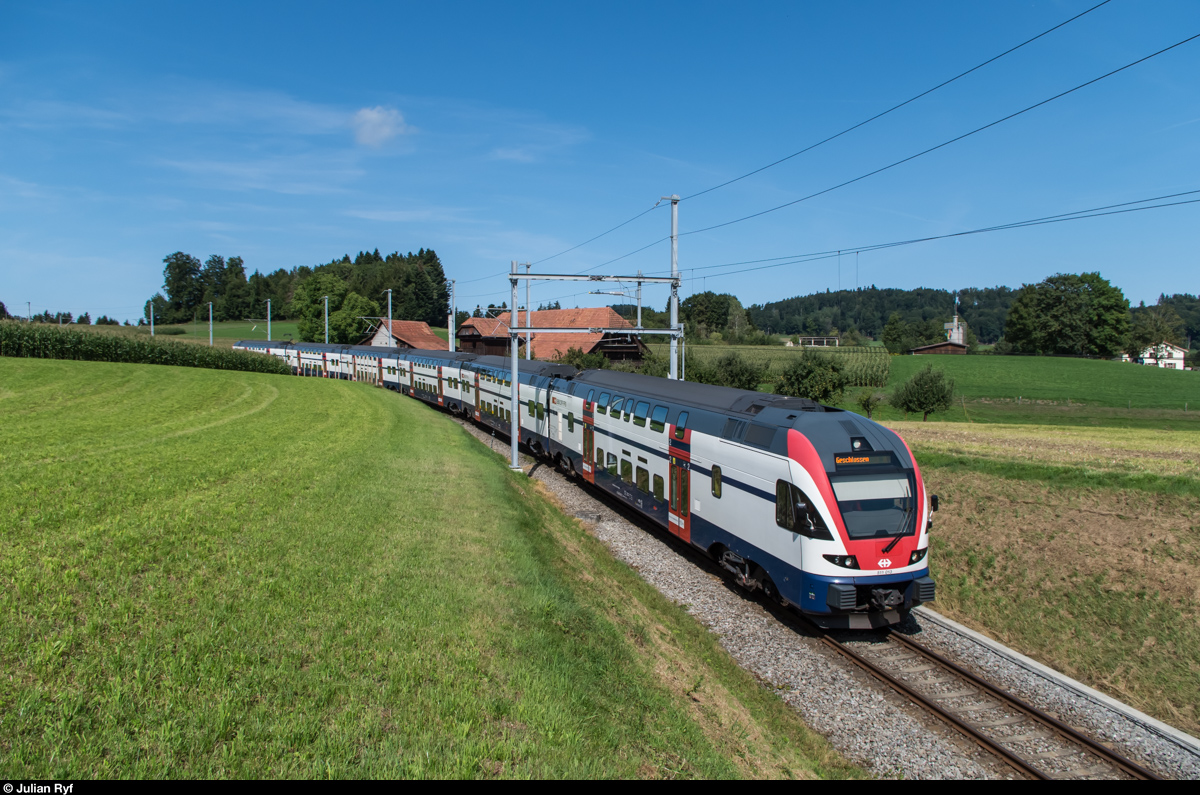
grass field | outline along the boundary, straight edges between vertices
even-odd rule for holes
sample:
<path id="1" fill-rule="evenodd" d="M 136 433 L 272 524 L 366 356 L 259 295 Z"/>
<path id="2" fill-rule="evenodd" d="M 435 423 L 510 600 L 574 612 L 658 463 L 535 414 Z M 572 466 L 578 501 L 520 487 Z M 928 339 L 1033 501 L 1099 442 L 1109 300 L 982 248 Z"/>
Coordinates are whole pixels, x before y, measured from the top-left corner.
<path id="1" fill-rule="evenodd" d="M 1003 423 L 1158 429 L 1166 428 L 1200 430 L 1200 372 L 1181 372 L 1110 361 L 1042 357 L 986 356 L 892 356 L 888 387 L 876 389 L 849 388 L 840 407 L 858 411 L 855 401 L 862 390 L 887 394 L 928 364 L 956 381 L 956 404 L 948 411 L 931 415 L 930 420 L 977 423 Z M 750 360 L 769 364 L 769 375 L 778 375 L 790 360 L 800 355 L 799 348 L 709 345 L 688 347 L 688 356 L 711 361 L 732 350 Z M 885 403 L 879 407 L 876 418 L 891 421 L 910 419 Z M 773 383 L 764 383 L 759 389 L 770 391 Z M 652 347 L 665 355 L 665 346 Z"/>
<path id="2" fill-rule="evenodd" d="M 932 565 L 938 581 L 938 598 L 934 608 L 1072 676 L 1182 729 L 1200 734 L 1200 518 L 1200 433 L 1179 431 L 903 422 L 887 423 L 905 437 L 920 462 L 928 488 L 943 500 L 932 533 Z"/>
<path id="3" fill-rule="evenodd" d="M 662 597 L 462 430 L 429 408 L 365 384 L 137 365 L 3 358 L 0 368 L 0 516 L 5 554 L 0 555 L 0 760 L 9 778 L 412 777 L 772 777 L 861 776 L 775 697 L 737 667 L 699 624 Z"/>

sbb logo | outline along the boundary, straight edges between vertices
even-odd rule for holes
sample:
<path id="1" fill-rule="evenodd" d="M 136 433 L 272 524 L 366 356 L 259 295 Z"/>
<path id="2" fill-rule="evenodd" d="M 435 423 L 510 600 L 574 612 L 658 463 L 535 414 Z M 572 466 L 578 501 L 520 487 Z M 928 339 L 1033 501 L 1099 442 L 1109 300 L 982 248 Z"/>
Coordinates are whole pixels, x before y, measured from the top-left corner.
<path id="1" fill-rule="evenodd" d="M 878 566 L 881 568 L 889 568 L 892 564 L 891 560 L 886 558 L 878 561 Z"/>

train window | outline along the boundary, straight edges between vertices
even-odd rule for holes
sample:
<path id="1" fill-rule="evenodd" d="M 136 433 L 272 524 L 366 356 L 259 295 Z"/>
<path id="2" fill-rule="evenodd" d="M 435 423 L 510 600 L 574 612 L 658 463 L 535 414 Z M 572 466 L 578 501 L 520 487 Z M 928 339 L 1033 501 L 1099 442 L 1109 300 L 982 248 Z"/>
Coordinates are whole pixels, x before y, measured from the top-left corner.
<path id="1" fill-rule="evenodd" d="M 832 536 L 827 526 L 813 503 L 802 490 L 787 481 L 777 480 L 776 507 L 776 521 L 778 525 L 801 535 L 817 539 L 832 540 Z"/>
<path id="2" fill-rule="evenodd" d="M 587 397 L 586 401 L 588 404 L 592 403 L 595 395 L 595 390 L 590 390 Z"/>
<path id="3" fill-rule="evenodd" d="M 610 398 L 610 394 L 606 392 L 600 394 L 600 396 L 596 406 L 596 411 L 602 414 L 607 414 L 607 410 Z"/>
<path id="4" fill-rule="evenodd" d="M 646 419 L 649 412 L 649 403 L 645 401 L 638 401 L 633 413 L 634 417 L 634 423 L 640 427 L 645 427 L 646 423 Z"/>
<path id="5" fill-rule="evenodd" d="M 632 485 L 634 481 L 633 474 L 633 465 L 631 461 L 622 458 L 621 463 L 621 476 L 624 481 L 629 484 Z"/>
<path id="6" fill-rule="evenodd" d="M 672 469 L 670 476 L 670 510 L 674 511 L 678 511 L 678 493 L 679 469 Z"/>
<path id="7" fill-rule="evenodd" d="M 614 396 L 612 404 L 610 408 L 611 416 L 617 419 L 620 419 L 620 411 L 623 399 L 620 395 Z"/>
<path id="8" fill-rule="evenodd" d="M 596 462 L 600 467 L 604 466 L 605 457 L 604 450 L 597 448 L 596 453 Z"/>
<path id="9" fill-rule="evenodd" d="M 532 417 L 535 413 L 535 401 L 531 398 L 528 402 L 528 415 Z"/>
<path id="10" fill-rule="evenodd" d="M 664 499 L 664 483 L 663 478 L 659 475 L 653 475 L 653 493 L 656 500 L 661 501 Z"/>
<path id="11" fill-rule="evenodd" d="M 712 494 L 715 498 L 720 499 L 722 495 L 722 474 L 720 466 L 712 466 L 712 479 L 711 490 Z"/>
<path id="12" fill-rule="evenodd" d="M 769 448 L 775 436 L 776 429 L 767 426 L 755 424 L 751 424 L 745 436 L 745 441 L 747 444 L 763 448 Z"/>
<path id="13" fill-rule="evenodd" d="M 567 417 L 568 423 L 568 432 L 573 434 L 575 420 L 573 412 L 569 412 Z"/>
<path id="14" fill-rule="evenodd" d="M 631 418 L 633 413 L 635 400 L 631 397 L 626 399 L 623 407 L 624 415 L 624 421 L 628 422 Z"/>
<path id="15" fill-rule="evenodd" d="M 690 488 L 690 470 L 680 468 L 680 515 L 686 518 L 689 514 Z"/>
<path id="16" fill-rule="evenodd" d="M 544 407 L 540 404 L 536 404 L 536 416 L 538 420 L 544 419 Z"/>
<path id="17" fill-rule="evenodd" d="M 511 423 L 511 410 L 506 409 L 504 410 L 506 421 L 506 422 Z"/>
<path id="18" fill-rule="evenodd" d="M 665 406 L 655 406 L 651 418 L 650 426 L 653 432 L 662 432 L 665 427 L 665 422 L 668 410 Z"/>
<path id="19" fill-rule="evenodd" d="M 674 435 L 677 440 L 684 440 L 686 425 L 688 418 L 688 412 L 680 412 L 675 428 Z"/>
<path id="20" fill-rule="evenodd" d="M 636 470 L 636 485 L 639 490 L 648 494 L 650 490 L 649 474 L 647 469 L 639 466 Z"/>
<path id="21" fill-rule="evenodd" d="M 609 453 L 607 456 L 607 469 L 610 474 L 614 476 L 617 475 L 617 457 L 613 454 Z"/>

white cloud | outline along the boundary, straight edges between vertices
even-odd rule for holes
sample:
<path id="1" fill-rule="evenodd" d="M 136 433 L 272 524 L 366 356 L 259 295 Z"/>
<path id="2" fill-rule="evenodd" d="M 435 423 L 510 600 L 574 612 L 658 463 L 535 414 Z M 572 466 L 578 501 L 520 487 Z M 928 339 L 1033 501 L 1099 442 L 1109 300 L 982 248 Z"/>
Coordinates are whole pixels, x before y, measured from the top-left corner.
<path id="1" fill-rule="evenodd" d="M 360 144 L 377 148 L 395 136 L 405 133 L 409 130 L 400 112 L 392 108 L 385 108 L 380 105 L 373 108 L 362 108 L 354 114 L 352 122 L 355 132 L 356 139 Z"/>

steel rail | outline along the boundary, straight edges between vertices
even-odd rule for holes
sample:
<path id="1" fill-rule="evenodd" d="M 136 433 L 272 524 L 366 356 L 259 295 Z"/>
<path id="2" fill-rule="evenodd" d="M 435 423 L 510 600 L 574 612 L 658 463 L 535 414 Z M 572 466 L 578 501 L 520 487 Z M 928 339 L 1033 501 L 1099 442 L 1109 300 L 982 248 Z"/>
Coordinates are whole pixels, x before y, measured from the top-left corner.
<path id="1" fill-rule="evenodd" d="M 1016 756 L 999 744 L 918 691 L 892 676 L 868 660 L 828 635 L 822 634 L 821 639 L 828 646 L 857 665 L 865 671 L 918 703 L 923 707 L 936 715 L 952 727 L 1003 760 L 1021 774 L 1037 780 L 1048 780 L 1050 776 Z"/>
<path id="2" fill-rule="evenodd" d="M 1162 780 L 1157 775 L 1076 731 L 1063 723 L 991 684 L 933 651 L 897 633 L 888 631 L 886 637 L 894 639 L 902 646 L 941 666 L 966 680 L 996 701 L 1059 735 L 1135 779 L 1146 780 Z M 903 681 L 893 676 L 871 661 L 822 631 L 820 635 L 822 642 L 873 676 L 914 701 L 940 718 L 953 728 L 989 751 L 1020 773 L 1033 779 L 1052 780 L 1054 776 L 1038 768 L 935 701 Z"/>
<path id="3" fill-rule="evenodd" d="M 894 639 L 902 645 L 936 662 L 985 691 L 989 695 L 1025 715 L 1068 740 L 1082 746 L 1091 753 L 1136 779 L 1143 780 L 1162 780 L 1159 776 L 1081 733 L 1050 715 L 1002 690 L 934 651 L 896 632 L 889 632 L 887 636 Z"/>

